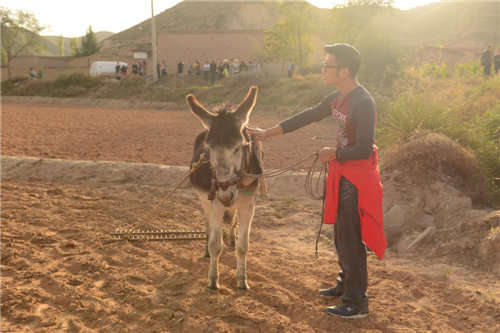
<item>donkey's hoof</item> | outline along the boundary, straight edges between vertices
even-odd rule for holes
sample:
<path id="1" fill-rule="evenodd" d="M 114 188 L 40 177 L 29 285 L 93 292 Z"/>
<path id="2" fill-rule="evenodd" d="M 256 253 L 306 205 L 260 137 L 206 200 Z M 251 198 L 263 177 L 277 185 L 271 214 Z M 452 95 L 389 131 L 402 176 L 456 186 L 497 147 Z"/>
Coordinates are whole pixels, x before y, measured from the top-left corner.
<path id="1" fill-rule="evenodd" d="M 247 282 L 245 281 L 238 281 L 238 289 L 243 290 L 249 290 L 250 288 Z"/>
<path id="2" fill-rule="evenodd" d="M 212 290 L 218 290 L 219 288 L 219 286 L 217 282 L 209 282 L 208 286 L 207 287 Z"/>

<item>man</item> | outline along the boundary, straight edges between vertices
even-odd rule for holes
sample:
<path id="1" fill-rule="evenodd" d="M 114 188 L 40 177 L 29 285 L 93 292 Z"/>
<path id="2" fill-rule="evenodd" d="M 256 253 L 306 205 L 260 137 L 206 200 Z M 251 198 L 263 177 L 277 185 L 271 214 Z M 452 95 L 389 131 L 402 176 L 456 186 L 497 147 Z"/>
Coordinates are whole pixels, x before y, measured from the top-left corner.
<path id="1" fill-rule="evenodd" d="M 487 49 L 483 52 L 480 59 L 481 60 L 481 64 L 483 67 L 485 77 L 489 77 L 491 69 L 492 58 L 493 54 L 493 46 L 490 44 Z"/>
<path id="2" fill-rule="evenodd" d="M 288 65 L 288 78 L 292 78 L 294 73 L 294 65 L 291 61 Z"/>
<path id="3" fill-rule="evenodd" d="M 326 55 L 322 71 L 324 81 L 328 84 L 336 86 L 337 90 L 329 95 L 320 103 L 315 106 L 295 115 L 268 129 L 248 128 L 249 133 L 260 140 L 287 133 L 332 115 L 338 124 L 337 147 L 323 147 L 319 152 L 319 160 L 324 163 L 329 162 L 329 173 L 326 184 L 325 213 L 323 217 L 324 223 L 334 223 L 335 245 L 341 270 L 335 287 L 319 291 L 321 296 L 342 297 L 343 305 L 325 308 L 328 314 L 346 318 L 361 318 L 368 315 L 367 278 L 367 261 L 365 244 L 382 259 L 386 245 L 382 218 L 382 188 L 378 170 L 377 149 L 374 143 L 374 136 L 376 112 L 374 100 L 366 89 L 358 83 L 356 76 L 360 66 L 359 52 L 352 46 L 347 44 L 331 44 L 325 46 Z"/>
<path id="4" fill-rule="evenodd" d="M 497 48 L 497 53 L 494 57 L 493 61 L 494 65 L 495 74 L 499 74 L 498 73 L 500 70 L 500 47 Z"/>

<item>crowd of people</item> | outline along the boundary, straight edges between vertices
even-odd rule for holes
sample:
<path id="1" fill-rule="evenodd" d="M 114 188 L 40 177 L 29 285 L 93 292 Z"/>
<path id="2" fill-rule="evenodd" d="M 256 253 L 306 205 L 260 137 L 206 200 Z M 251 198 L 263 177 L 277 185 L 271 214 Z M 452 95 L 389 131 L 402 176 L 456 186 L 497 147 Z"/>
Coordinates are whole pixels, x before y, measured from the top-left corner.
<path id="1" fill-rule="evenodd" d="M 244 72 L 258 72 L 262 71 L 262 63 L 259 61 L 251 61 L 246 62 L 238 59 L 216 59 L 210 60 L 212 61 L 207 60 L 203 63 L 198 60 L 190 64 L 187 70 L 188 74 L 198 75 L 213 83 L 219 79 L 225 78 L 237 74 Z M 177 67 L 177 73 L 182 74 L 185 66 L 182 60 L 179 60 Z"/>
<path id="2" fill-rule="evenodd" d="M 481 55 L 480 61 L 483 68 L 484 75 L 488 78 L 491 74 L 492 67 L 493 67 L 494 73 L 497 74 L 500 70 L 500 47 L 498 47 L 496 51 L 497 51 L 495 56 L 494 51 L 493 44 L 489 44 L 487 48 Z"/>

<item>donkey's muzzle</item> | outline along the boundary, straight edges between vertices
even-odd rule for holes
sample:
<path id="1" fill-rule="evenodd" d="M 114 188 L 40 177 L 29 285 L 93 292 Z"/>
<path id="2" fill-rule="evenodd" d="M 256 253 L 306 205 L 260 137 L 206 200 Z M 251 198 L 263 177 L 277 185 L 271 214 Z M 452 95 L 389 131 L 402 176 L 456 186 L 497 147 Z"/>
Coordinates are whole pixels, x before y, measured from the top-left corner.
<path id="1" fill-rule="evenodd" d="M 217 199 L 226 207 L 228 207 L 232 206 L 235 201 L 236 197 L 236 188 L 235 190 L 219 191 L 218 191 L 217 195 Z"/>

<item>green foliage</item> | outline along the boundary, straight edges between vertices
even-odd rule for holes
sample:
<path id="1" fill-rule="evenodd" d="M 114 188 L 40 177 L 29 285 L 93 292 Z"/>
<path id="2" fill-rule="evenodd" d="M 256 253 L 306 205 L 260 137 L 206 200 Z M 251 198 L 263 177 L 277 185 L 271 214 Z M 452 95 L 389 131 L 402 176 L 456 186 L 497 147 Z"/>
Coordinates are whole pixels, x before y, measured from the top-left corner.
<path id="1" fill-rule="evenodd" d="M 53 83 L 53 88 L 63 88 L 71 86 L 77 86 L 89 89 L 99 87 L 102 83 L 102 78 L 96 78 L 80 73 L 71 73 L 73 74 L 59 76 Z"/>
<path id="2" fill-rule="evenodd" d="M 2 56 L 2 63 L 6 63 L 8 68 L 8 78 L 10 78 L 10 64 L 13 59 L 22 54 L 31 50 L 38 50 L 41 46 L 41 39 L 39 34 L 45 27 L 41 26 L 36 18 L 33 14 L 19 10 L 14 12 L 5 7 L 0 7 L 0 25 Z"/>
<path id="3" fill-rule="evenodd" d="M 431 85 L 424 88 L 413 88 L 401 94 L 393 101 L 387 101 L 379 105 L 379 116 L 377 134 L 377 142 L 382 146 L 388 146 L 406 143 L 411 135 L 417 130 L 422 129 L 444 134 L 474 152 L 478 160 L 482 171 L 487 177 L 493 198 L 496 203 L 500 203 L 500 98 L 498 90 L 500 78 L 476 81 L 474 87 L 470 88 L 467 79 L 458 79 L 454 78 L 454 92 L 448 96 L 447 92 L 442 89 L 439 94 L 444 95 L 441 100 L 434 96 L 436 87 Z M 439 73 L 440 66 L 435 66 L 431 73 Z M 451 80 L 437 75 L 442 80 Z M 480 105 L 472 103 L 480 101 Z M 452 99 L 458 99 L 458 103 Z M 451 85 L 447 81 L 446 85 Z"/>
<path id="4" fill-rule="evenodd" d="M 4 95 L 8 94 L 13 89 L 21 84 L 25 81 L 28 80 L 28 77 L 15 77 L 13 78 L 8 80 L 2 81 L 1 86 L 1 94 Z"/>
<path id="5" fill-rule="evenodd" d="M 293 62 L 300 67 L 306 64 L 312 52 L 312 42 L 311 38 L 312 26 L 311 21 L 312 17 L 311 12 L 311 5 L 305 2 L 296 2 L 292 3 L 283 3 L 280 7 L 280 11 L 285 18 L 275 24 L 271 30 L 266 30 L 265 41 L 263 48 L 264 58 L 269 61 Z"/>
<path id="6" fill-rule="evenodd" d="M 481 68 L 479 64 L 475 62 L 468 62 L 470 63 L 460 64 L 456 64 L 454 72 L 454 76 L 459 77 L 467 77 L 465 78 L 475 77 L 479 76 L 481 72 Z"/>
<path id="7" fill-rule="evenodd" d="M 394 81 L 398 78 L 401 66 L 401 54 L 400 47 L 388 39 L 385 35 L 368 31 L 361 34 L 357 41 L 356 45 L 360 52 L 362 60 L 362 64 L 359 75 L 364 82 L 372 82 L 379 88 L 386 87 L 390 87 Z"/>
<path id="8" fill-rule="evenodd" d="M 450 110 L 439 104 L 435 103 L 424 94 L 416 94 L 413 90 L 403 94 L 394 101 L 382 106 L 379 118 L 377 137 L 377 142 L 384 146 L 395 144 L 405 143 L 415 130 L 420 129 L 426 129 L 435 132 L 446 132 L 445 127 L 449 119 Z"/>
<path id="9" fill-rule="evenodd" d="M 418 70 L 422 75 L 439 79 L 440 78 L 448 78 L 452 76 L 452 72 L 445 63 L 440 64 L 436 64 L 432 63 L 433 64 L 425 64 L 421 66 Z"/>
<path id="10" fill-rule="evenodd" d="M 61 35 L 58 40 L 58 44 L 59 56 L 64 56 L 64 37 Z"/>
<path id="11" fill-rule="evenodd" d="M 350 43 L 356 47 L 361 53 L 362 65 L 359 75 L 364 82 L 371 82 L 378 87 L 387 87 L 391 85 L 393 81 L 397 79 L 402 55 L 401 46 L 394 42 L 394 28 L 389 25 L 381 25 L 379 21 L 390 21 L 393 14 L 392 1 L 378 0 L 351 0 L 345 5 L 340 5 L 333 8 L 331 12 L 331 18 L 326 28 L 328 32 L 328 39 L 333 41 Z"/>
<path id="12" fill-rule="evenodd" d="M 470 147 L 474 150 L 477 155 L 481 165 L 488 177 L 493 194 L 495 202 L 500 203 L 500 102 L 496 108 L 475 117 L 467 128 L 467 134 L 464 141 Z"/>
<path id="13" fill-rule="evenodd" d="M 76 38 L 72 38 L 70 41 L 70 45 L 71 51 L 73 56 L 77 56 L 79 53 L 78 43 L 78 39 Z"/>
<path id="14" fill-rule="evenodd" d="M 81 45 L 82 46 L 78 47 L 77 42 L 73 40 L 71 42 L 71 48 L 74 56 L 88 56 L 98 52 L 99 50 L 95 34 L 92 30 L 92 26 L 89 26 L 86 35 L 81 38 Z"/>

